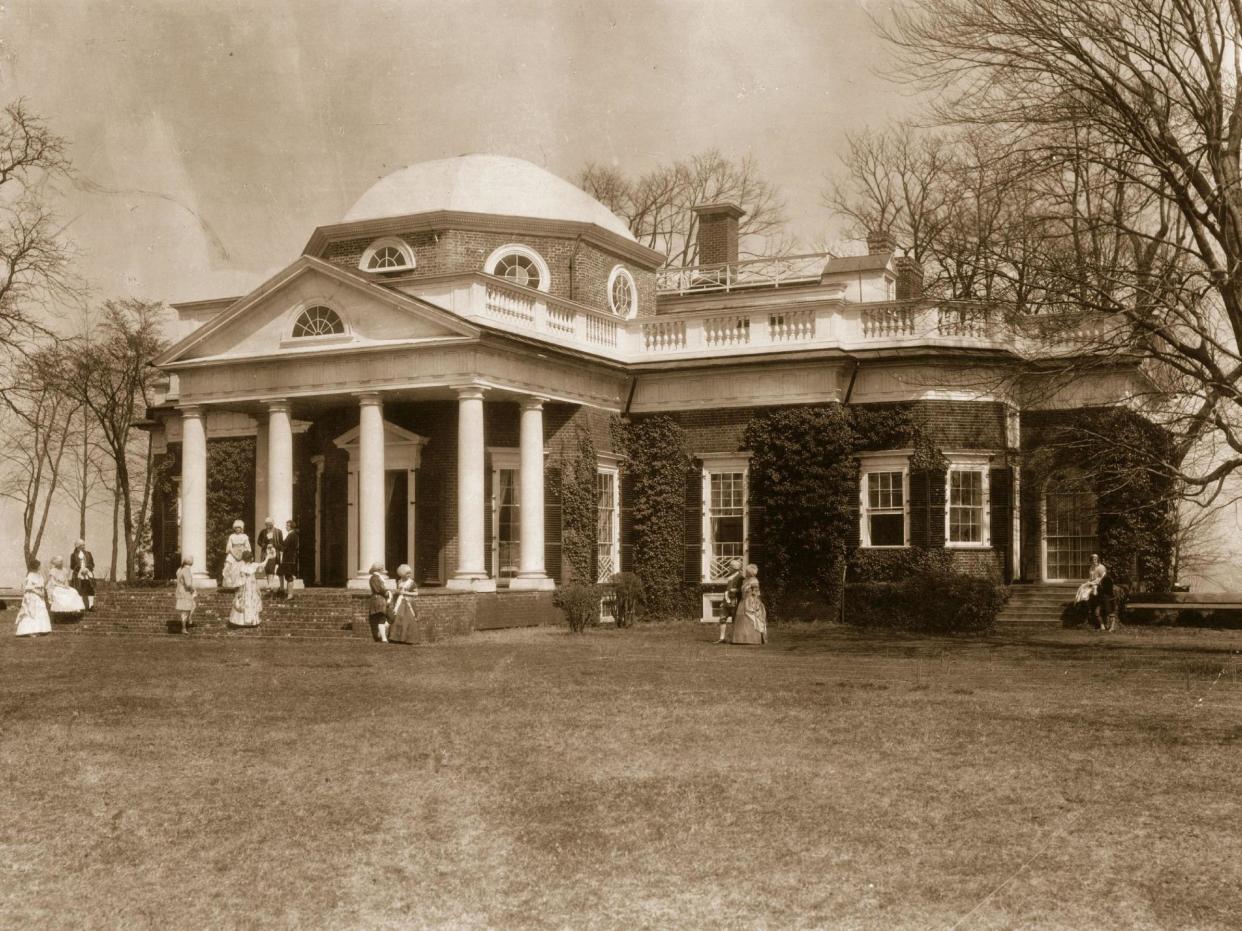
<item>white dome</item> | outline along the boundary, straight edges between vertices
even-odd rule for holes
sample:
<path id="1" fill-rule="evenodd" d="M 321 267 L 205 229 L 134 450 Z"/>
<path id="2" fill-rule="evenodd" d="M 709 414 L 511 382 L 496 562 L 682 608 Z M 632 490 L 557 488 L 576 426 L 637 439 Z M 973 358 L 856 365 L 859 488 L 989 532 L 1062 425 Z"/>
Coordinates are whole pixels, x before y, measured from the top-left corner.
<path id="1" fill-rule="evenodd" d="M 594 198 L 569 182 L 525 160 L 491 155 L 464 155 L 415 164 L 385 176 L 364 193 L 345 215 L 344 222 L 393 217 L 443 210 L 591 223 L 629 239 L 634 239 L 625 223 Z"/>

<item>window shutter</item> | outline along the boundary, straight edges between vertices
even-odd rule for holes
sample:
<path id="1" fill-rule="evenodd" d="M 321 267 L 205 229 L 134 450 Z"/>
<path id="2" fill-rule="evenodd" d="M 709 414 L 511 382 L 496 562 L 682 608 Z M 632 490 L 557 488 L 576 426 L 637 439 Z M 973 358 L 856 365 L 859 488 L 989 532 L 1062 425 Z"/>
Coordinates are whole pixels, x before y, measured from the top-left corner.
<path id="1" fill-rule="evenodd" d="M 763 577 L 764 567 L 765 538 L 766 530 L 765 526 L 766 510 L 763 506 L 752 505 L 748 500 L 747 505 L 748 529 L 748 560 L 759 568 L 761 578 Z"/>
<path id="2" fill-rule="evenodd" d="M 848 522 L 845 535 L 845 541 L 847 549 L 857 549 L 861 544 L 860 522 L 861 516 L 860 494 L 861 488 L 861 472 L 856 468 L 853 477 L 848 489 L 850 503 L 847 510 L 848 516 Z"/>
<path id="3" fill-rule="evenodd" d="M 989 489 L 990 503 L 989 512 L 991 545 L 993 549 L 1004 554 L 1001 560 L 1003 574 L 1007 582 L 1011 580 L 1011 562 L 1008 555 L 1011 551 L 1012 541 L 1012 522 L 1011 518 L 1012 500 L 1012 469 L 1008 468 L 990 469 L 989 480 Z"/>
<path id="4" fill-rule="evenodd" d="M 561 472 L 558 468 L 547 468 L 545 472 L 545 570 L 558 584 L 562 584 L 562 517 Z M 587 583 L 591 580 L 578 580 L 574 581 Z"/>
<path id="5" fill-rule="evenodd" d="M 687 471 L 686 490 L 683 525 L 684 553 L 684 582 L 689 585 L 699 585 L 702 580 L 702 557 L 703 483 L 701 470 L 695 467 Z"/>
<path id="6" fill-rule="evenodd" d="M 442 497 L 445 492 L 444 483 L 431 474 L 423 475 L 420 471 L 416 478 L 415 519 L 415 565 L 416 578 L 423 584 L 431 583 L 438 584 L 444 581 L 440 576 L 440 558 L 442 518 Z"/>
<path id="7" fill-rule="evenodd" d="M 633 572 L 634 566 L 633 504 L 635 500 L 635 490 L 633 476 L 627 471 L 623 471 L 620 476 L 619 492 L 620 496 L 620 526 L 619 530 L 620 546 L 620 571 Z"/>
<path id="8" fill-rule="evenodd" d="M 909 475 L 909 488 L 910 540 L 912 546 L 925 548 L 930 545 L 930 531 L 931 517 L 929 508 L 930 500 L 931 471 L 923 469 L 911 471 Z"/>
<path id="9" fill-rule="evenodd" d="M 484 546 L 485 568 L 489 576 L 494 579 L 498 577 L 493 557 L 494 521 L 493 507 L 494 503 L 493 497 L 495 490 L 493 486 L 493 473 L 491 467 L 487 467 L 484 474 Z"/>
<path id="10" fill-rule="evenodd" d="M 927 538 L 929 547 L 943 548 L 945 544 L 946 528 L 946 491 L 947 469 L 928 470 L 928 482 L 927 489 L 928 504 L 927 511 L 929 516 Z"/>

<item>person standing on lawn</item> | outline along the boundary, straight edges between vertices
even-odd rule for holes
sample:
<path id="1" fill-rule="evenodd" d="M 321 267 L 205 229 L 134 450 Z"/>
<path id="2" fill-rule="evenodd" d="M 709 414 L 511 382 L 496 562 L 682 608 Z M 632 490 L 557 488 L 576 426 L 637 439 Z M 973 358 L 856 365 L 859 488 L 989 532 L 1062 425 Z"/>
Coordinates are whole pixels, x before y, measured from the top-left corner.
<path id="1" fill-rule="evenodd" d="M 731 642 L 735 644 L 766 644 L 766 611 L 761 600 L 757 566 L 751 564 L 746 566 L 739 603 L 735 615 Z"/>
<path id="2" fill-rule="evenodd" d="M 300 560 L 300 538 L 296 521 L 292 519 L 287 520 L 281 552 L 280 566 L 279 570 L 282 582 L 282 590 L 286 599 L 292 599 L 293 582 L 297 578 Z"/>
<path id="3" fill-rule="evenodd" d="M 721 644 L 729 642 L 727 635 L 729 625 L 733 623 L 737 608 L 740 601 L 742 584 L 744 579 L 741 560 L 734 559 L 729 562 L 730 575 L 727 581 L 722 602 L 722 612 L 719 629 L 719 637 L 716 642 Z"/>
<path id="4" fill-rule="evenodd" d="M 262 597 L 256 576 L 259 568 L 252 551 L 247 550 L 243 554 L 238 566 L 239 586 L 236 591 L 229 619 L 229 625 L 235 627 L 256 627 L 260 624 L 262 611 Z"/>
<path id="5" fill-rule="evenodd" d="M 78 539 L 71 554 L 69 566 L 73 584 L 83 599 L 87 611 L 93 610 L 96 594 L 96 588 L 94 575 L 95 563 L 92 553 L 88 550 L 84 539 Z"/>
<path id="6" fill-rule="evenodd" d="M 182 557 L 180 568 L 176 574 L 176 610 L 180 613 L 181 633 L 188 634 L 190 627 L 194 626 L 192 618 L 196 605 L 196 594 L 192 570 L 193 556 L 189 555 Z"/>
<path id="7" fill-rule="evenodd" d="M 388 641 L 394 643 L 418 643 L 418 619 L 416 609 L 416 600 L 418 592 L 413 570 L 409 565 L 403 564 L 397 570 L 397 587 L 393 594 L 393 618 L 388 633 Z"/>
<path id="8" fill-rule="evenodd" d="M 384 643 L 388 642 L 389 613 L 391 609 L 389 605 L 388 593 L 384 577 L 384 570 L 381 563 L 377 562 L 372 564 L 368 581 L 370 594 L 369 599 L 369 620 L 373 630 L 375 639 Z"/>
<path id="9" fill-rule="evenodd" d="M 32 558 L 28 564 L 28 572 L 24 581 L 22 602 L 15 619 L 15 635 L 19 637 L 46 635 L 51 632 L 51 623 L 46 600 L 46 583 L 39 571 L 41 565 L 38 559 Z"/>

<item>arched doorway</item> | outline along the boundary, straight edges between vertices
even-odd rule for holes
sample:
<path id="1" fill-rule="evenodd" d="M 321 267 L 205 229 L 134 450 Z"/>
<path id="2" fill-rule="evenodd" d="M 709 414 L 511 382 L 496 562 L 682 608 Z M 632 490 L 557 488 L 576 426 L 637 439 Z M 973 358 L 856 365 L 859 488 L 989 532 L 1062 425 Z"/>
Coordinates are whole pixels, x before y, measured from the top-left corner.
<path id="1" fill-rule="evenodd" d="M 1045 485 L 1042 503 L 1043 549 L 1043 577 L 1045 581 L 1078 581 L 1086 578 L 1089 568 L 1091 554 L 1097 551 L 1097 498 L 1089 482 L 1081 474 L 1072 472 L 1051 477 Z"/>

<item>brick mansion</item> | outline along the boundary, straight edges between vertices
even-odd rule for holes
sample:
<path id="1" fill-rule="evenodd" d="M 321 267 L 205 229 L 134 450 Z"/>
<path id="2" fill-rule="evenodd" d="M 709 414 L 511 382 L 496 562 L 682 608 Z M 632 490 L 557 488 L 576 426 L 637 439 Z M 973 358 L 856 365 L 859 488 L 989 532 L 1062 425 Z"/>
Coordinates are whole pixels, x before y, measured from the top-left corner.
<path id="1" fill-rule="evenodd" d="M 637 242 L 623 221 L 576 186 L 520 159 L 473 155 L 418 164 L 386 176 L 361 196 L 341 221 L 315 228 L 300 257 L 249 294 L 176 305 L 175 342 L 155 363 L 167 374 L 167 393 L 149 412 L 152 446 L 164 473 L 153 507 L 157 575 L 171 577 L 179 552 L 191 555 L 206 587 L 230 521 L 297 520 L 302 534 L 301 574 L 309 586 L 363 585 L 371 563 L 412 565 L 420 585 L 472 592 L 547 592 L 566 580 L 557 474 L 560 451 L 585 432 L 595 452 L 597 522 L 592 567 L 597 579 L 632 566 L 631 489 L 612 423 L 666 414 L 683 427 L 695 466 L 687 472 L 682 546 L 684 583 L 709 590 L 733 558 L 749 559 L 753 542 L 749 459 L 741 432 L 757 410 L 802 405 L 902 405 L 913 412 L 944 456 L 944 470 L 914 474 L 910 448 L 867 451 L 858 456 L 857 548 L 944 547 L 964 569 L 1032 583 L 1082 579 L 1098 542 L 1095 494 L 1078 470 L 1031 461 L 1032 429 L 1063 411 L 1122 403 L 1142 390 L 1140 373 L 1121 362 L 1072 381 L 1006 376 L 1029 353 L 1021 333 L 985 310 L 923 299 L 921 268 L 882 236 L 870 239 L 867 255 L 738 260 L 738 205 L 699 204 L 697 266 L 669 268 L 663 255 Z M 238 513 L 212 513 L 219 482 L 231 483 Z M 228 448 L 228 476 L 212 471 Z"/>

